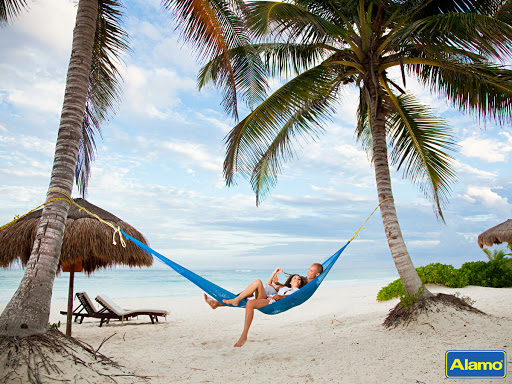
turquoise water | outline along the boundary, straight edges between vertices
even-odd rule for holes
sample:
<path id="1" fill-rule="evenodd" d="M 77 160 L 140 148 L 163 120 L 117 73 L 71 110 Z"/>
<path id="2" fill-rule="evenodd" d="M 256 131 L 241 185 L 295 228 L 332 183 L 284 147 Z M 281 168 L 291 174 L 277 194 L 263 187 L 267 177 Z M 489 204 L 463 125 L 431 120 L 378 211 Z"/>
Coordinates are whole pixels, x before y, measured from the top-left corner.
<path id="1" fill-rule="evenodd" d="M 144 269 L 109 269 L 96 272 L 89 277 L 82 273 L 75 273 L 74 292 L 86 291 L 92 297 L 103 294 L 107 294 L 113 298 L 176 297 L 187 297 L 201 295 L 202 291 L 194 285 L 170 269 Z M 322 284 L 327 287 L 369 285 L 378 284 L 385 285 L 397 278 L 396 270 L 357 270 L 353 269 L 333 268 Z M 222 270 L 193 270 L 198 274 L 211 281 L 233 292 L 241 291 L 248 283 L 258 278 L 266 280 L 273 270 Z M 15 292 L 23 276 L 23 270 L 6 269 L 8 270 L 0 270 L 0 305 L 6 305 Z M 53 301 L 67 301 L 69 278 L 69 273 L 63 273 L 55 278 L 53 293 Z"/>

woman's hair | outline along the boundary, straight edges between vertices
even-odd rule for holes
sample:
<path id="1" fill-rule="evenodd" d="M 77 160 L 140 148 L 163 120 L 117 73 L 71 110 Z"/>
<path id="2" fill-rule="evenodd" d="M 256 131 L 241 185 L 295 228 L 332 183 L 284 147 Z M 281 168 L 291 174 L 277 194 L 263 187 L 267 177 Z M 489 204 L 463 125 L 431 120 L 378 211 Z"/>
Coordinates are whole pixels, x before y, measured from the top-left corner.
<path id="1" fill-rule="evenodd" d="M 305 285 L 305 281 L 307 281 L 305 278 L 297 274 L 291 274 L 283 285 L 287 287 L 291 288 L 291 281 L 294 276 L 299 276 L 301 280 L 301 285 L 298 287 L 300 288 L 304 286 Z"/>

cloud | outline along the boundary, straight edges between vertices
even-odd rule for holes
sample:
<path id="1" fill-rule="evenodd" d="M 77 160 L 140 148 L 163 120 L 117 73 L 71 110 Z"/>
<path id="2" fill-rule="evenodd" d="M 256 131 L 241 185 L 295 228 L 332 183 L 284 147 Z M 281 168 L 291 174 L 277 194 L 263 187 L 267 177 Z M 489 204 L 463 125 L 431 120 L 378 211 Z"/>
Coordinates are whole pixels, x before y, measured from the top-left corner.
<path id="1" fill-rule="evenodd" d="M 464 217 L 463 220 L 477 223 L 486 222 L 492 219 L 494 219 L 495 216 L 492 214 L 477 214 L 479 215 L 468 216 Z"/>
<path id="2" fill-rule="evenodd" d="M 181 156 L 185 156 L 187 160 L 184 162 L 190 162 L 202 168 L 221 173 L 222 171 L 223 158 L 219 157 L 214 157 L 209 153 L 207 148 L 204 145 L 195 143 L 170 141 L 167 141 L 161 144 L 163 148 L 167 149 Z"/>
<path id="3" fill-rule="evenodd" d="M 40 0 L 36 2 L 30 2 L 28 11 L 22 13 L 18 20 L 15 21 L 12 27 L 14 30 L 24 34 L 27 39 L 40 42 L 60 56 L 69 58 L 69 54 L 71 50 L 72 36 L 75 23 L 77 9 L 73 0 Z"/>
<path id="4" fill-rule="evenodd" d="M 7 147 L 12 157 L 16 154 L 18 149 L 23 149 L 25 154 L 30 152 L 35 153 L 39 153 L 43 155 L 47 158 L 52 158 L 54 154 L 55 146 L 55 142 L 33 135 L 25 135 L 22 134 L 18 135 L 12 135 L 0 136 L 0 148 L 3 144 Z M 20 154 L 21 158 L 23 156 Z"/>
<path id="5" fill-rule="evenodd" d="M 9 102 L 21 108 L 32 109 L 36 109 L 45 112 L 50 112 L 54 114 L 60 114 L 62 107 L 65 86 L 64 82 L 54 81 L 36 81 L 29 85 L 29 80 L 24 83 L 28 86 L 23 89 L 14 89 L 9 92 L 7 99 Z"/>
<path id="6" fill-rule="evenodd" d="M 419 248 L 427 248 L 436 246 L 440 244 L 441 243 L 440 240 L 414 240 L 410 241 L 407 241 L 407 245 L 412 247 Z"/>
<path id="7" fill-rule="evenodd" d="M 311 188 L 315 191 L 323 193 L 328 199 L 345 200 L 356 202 L 360 202 L 365 201 L 369 202 L 371 201 L 375 201 L 375 198 L 372 196 L 366 196 L 361 194 L 340 192 L 332 187 L 326 188 L 322 187 L 318 187 L 312 184 Z"/>
<path id="8" fill-rule="evenodd" d="M 212 110 L 205 110 L 204 113 L 197 112 L 196 115 L 198 118 L 209 123 L 213 126 L 219 129 L 222 133 L 227 133 L 234 127 L 234 123 L 229 119 L 224 117 L 216 111 Z"/>
<path id="9" fill-rule="evenodd" d="M 323 207 L 336 206 L 334 207 L 345 206 L 351 203 L 374 202 L 376 198 L 372 195 L 366 195 L 355 193 L 339 192 L 332 188 L 319 187 L 312 185 L 311 188 L 315 193 L 314 195 L 302 194 L 298 196 L 282 195 L 273 195 L 272 199 L 280 203 L 300 207 L 317 207 L 315 208 Z"/>
<path id="10" fill-rule="evenodd" d="M 497 193 L 492 190 L 492 187 L 472 186 L 467 186 L 465 193 L 458 196 L 468 202 L 474 204 L 481 204 L 487 208 L 491 209 L 496 212 L 510 212 L 512 207 L 509 203 L 507 198 L 501 196 Z"/>
<path id="11" fill-rule="evenodd" d="M 176 111 L 176 107 L 182 104 L 179 94 L 181 92 L 196 92 L 196 85 L 194 79 L 181 76 L 175 71 L 171 69 L 161 68 L 144 68 L 134 65 L 130 65 L 122 70 L 122 75 L 125 80 L 123 111 L 129 114 L 134 114 L 162 120 L 173 120 L 177 118 L 183 121 L 187 120 Z"/>
<path id="12" fill-rule="evenodd" d="M 491 163 L 494 162 L 505 162 L 508 157 L 508 153 L 512 151 L 512 141 L 509 134 L 505 133 L 499 133 L 507 140 L 506 142 L 500 141 L 496 138 L 490 138 L 475 134 L 468 138 L 467 138 L 460 142 L 461 149 L 461 153 L 465 156 L 472 158 L 477 158 Z"/>
<path id="13" fill-rule="evenodd" d="M 478 169 L 471 166 L 467 164 L 461 162 L 457 160 L 454 160 L 453 163 L 455 169 L 456 169 L 457 173 L 464 173 L 471 176 L 473 178 L 475 177 L 487 179 L 495 179 L 498 177 L 498 173 L 494 172 L 490 172 Z"/>
<path id="14" fill-rule="evenodd" d="M 142 21 L 139 25 L 139 31 L 141 34 L 149 39 L 154 41 L 158 41 L 162 40 L 162 35 L 160 30 L 154 25 L 146 21 Z M 139 35 L 138 32 L 137 35 Z"/>

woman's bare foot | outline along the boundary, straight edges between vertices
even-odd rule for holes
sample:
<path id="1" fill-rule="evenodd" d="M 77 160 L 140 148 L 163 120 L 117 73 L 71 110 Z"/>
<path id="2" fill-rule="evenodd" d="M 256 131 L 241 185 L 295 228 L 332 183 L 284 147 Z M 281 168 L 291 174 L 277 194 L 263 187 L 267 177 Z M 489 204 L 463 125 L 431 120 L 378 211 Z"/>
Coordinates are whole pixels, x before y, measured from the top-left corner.
<path id="1" fill-rule="evenodd" d="M 247 336 L 241 336 L 240 338 L 234 346 L 235 347 L 242 347 L 245 343 L 247 340 Z"/>
<path id="2" fill-rule="evenodd" d="M 222 302 L 225 304 L 230 305 L 237 306 L 239 305 L 240 299 L 236 298 L 227 300 L 228 299 L 224 299 Z"/>
<path id="3" fill-rule="evenodd" d="M 222 304 L 216 300 L 215 300 L 211 298 L 206 294 L 204 294 L 204 299 L 207 304 L 213 309 L 215 309 L 220 306 L 222 306 Z"/>

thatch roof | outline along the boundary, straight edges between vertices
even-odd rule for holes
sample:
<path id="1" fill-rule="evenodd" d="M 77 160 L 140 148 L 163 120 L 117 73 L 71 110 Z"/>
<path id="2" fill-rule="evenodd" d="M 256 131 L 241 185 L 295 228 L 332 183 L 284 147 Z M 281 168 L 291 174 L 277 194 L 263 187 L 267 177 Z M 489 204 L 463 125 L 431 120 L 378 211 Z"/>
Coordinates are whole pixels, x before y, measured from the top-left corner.
<path id="1" fill-rule="evenodd" d="M 115 265 L 126 265 L 132 267 L 150 266 L 153 258 L 127 239 L 125 249 L 120 243 L 116 234 L 117 245 L 113 245 L 112 241 L 113 231 L 111 227 L 99 221 L 84 211 L 80 210 L 76 205 L 71 205 L 69 210 L 60 258 L 59 272 L 63 265 L 69 265 L 82 261 L 84 272 L 90 273 L 99 268 L 111 267 Z M 40 209 L 29 214 L 15 223 L 0 231 L 0 267 L 7 267 L 19 259 L 25 266 L 30 256 L 42 210 Z M 147 242 L 143 235 L 134 228 L 114 215 L 94 205 L 83 199 L 72 199 L 78 204 L 106 221 L 110 222 L 117 228 L 118 226 L 127 234 L 146 244 Z"/>
<path id="2" fill-rule="evenodd" d="M 499 244 L 505 242 L 512 243 L 512 220 L 510 219 L 498 225 L 487 230 L 478 236 L 478 244 L 482 249 L 484 245 L 491 246 L 494 244 Z"/>

